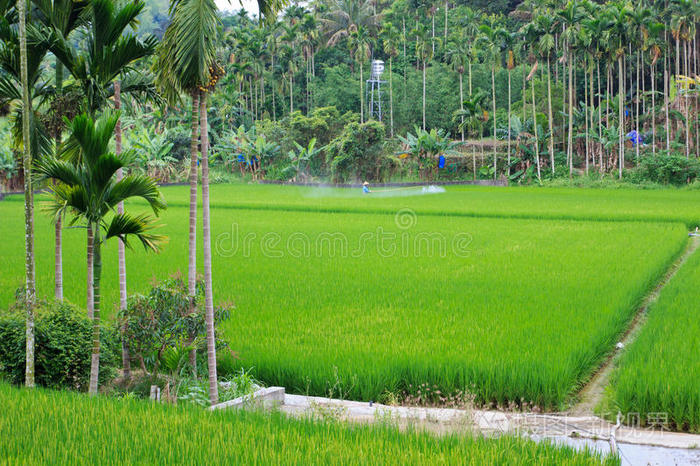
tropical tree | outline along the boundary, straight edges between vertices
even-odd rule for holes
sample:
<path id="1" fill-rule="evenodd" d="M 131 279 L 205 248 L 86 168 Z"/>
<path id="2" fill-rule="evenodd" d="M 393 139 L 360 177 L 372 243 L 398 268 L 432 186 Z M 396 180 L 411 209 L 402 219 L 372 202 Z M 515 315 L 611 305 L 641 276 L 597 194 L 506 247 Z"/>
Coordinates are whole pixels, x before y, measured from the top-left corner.
<path id="1" fill-rule="evenodd" d="M 460 30 L 459 35 L 448 42 L 446 48 L 446 55 L 447 59 L 453 68 L 458 74 L 459 78 L 459 96 L 460 110 L 464 110 L 463 101 L 464 103 L 463 81 L 463 77 L 467 64 L 470 63 L 471 47 L 463 30 Z M 463 127 L 461 130 L 461 140 L 464 141 L 465 132 Z M 460 124 L 463 123 L 463 116 L 460 121 Z"/>
<path id="2" fill-rule="evenodd" d="M 30 388 L 35 386 L 34 361 L 34 339 L 35 269 L 34 246 L 34 225 L 32 181 L 31 172 L 32 161 L 30 143 L 30 120 L 32 116 L 30 100 L 27 51 L 26 4 L 23 0 L 18 0 L 17 5 L 18 17 L 20 68 L 20 72 L 22 103 L 22 124 L 23 160 L 25 203 L 25 298 L 26 320 L 25 369 L 25 385 Z"/>
<path id="3" fill-rule="evenodd" d="M 474 136 L 478 136 L 483 156 L 483 143 L 482 139 L 483 133 L 483 126 L 488 119 L 487 104 L 487 94 L 480 89 L 471 95 L 464 101 L 460 110 L 456 111 L 454 115 L 455 120 L 460 119 L 459 130 L 461 131 L 468 130 Z M 476 179 L 476 144 L 472 143 L 473 178 Z"/>
<path id="4" fill-rule="evenodd" d="M 147 215 L 133 216 L 126 213 L 118 214 L 115 209 L 119 203 L 133 197 L 143 198 L 157 215 L 165 206 L 155 181 L 145 175 L 128 175 L 117 182 L 116 171 L 132 162 L 129 154 L 116 155 L 108 150 L 119 116 L 116 112 L 105 116 L 96 122 L 87 114 L 78 115 L 70 125 L 70 137 L 63 147 L 66 159 L 45 158 L 36 165 L 37 172 L 42 179 L 54 179 L 61 182 L 50 188 L 53 194 L 74 216 L 72 223 L 84 222 L 92 227 L 94 234 L 93 268 L 94 272 L 93 287 L 94 304 L 93 317 L 93 340 L 89 390 L 92 395 L 97 394 L 100 356 L 100 291 L 102 264 L 102 243 L 112 237 L 120 238 L 127 246 L 129 237 L 133 235 L 140 240 L 146 249 L 157 251 L 164 238 L 151 232 L 155 220 Z"/>
<path id="5" fill-rule="evenodd" d="M 629 26 L 628 19 L 631 12 L 631 8 L 626 2 L 618 1 L 611 4 L 608 9 L 610 17 L 610 23 L 609 28 L 606 32 L 606 38 L 609 45 L 611 58 L 616 59 L 618 67 L 618 158 L 619 179 L 621 179 L 625 161 L 624 158 L 624 137 L 625 133 L 624 114 L 625 81 L 623 76 L 625 51 L 629 37 Z"/>
<path id="6" fill-rule="evenodd" d="M 181 93 L 189 93 L 192 99 L 190 153 L 191 157 L 190 172 L 190 207 L 188 287 L 194 308 L 194 297 L 196 293 L 196 224 L 197 166 L 197 146 L 201 146 L 202 160 L 203 250 L 205 283 L 205 302 L 209 388 L 210 403 L 214 404 L 218 402 L 218 384 L 216 366 L 216 353 L 214 329 L 211 262 L 209 195 L 207 105 L 207 86 L 215 84 L 218 67 L 215 62 L 215 45 L 216 31 L 219 19 L 216 5 L 213 0 L 182 0 L 171 5 L 171 22 L 166 30 L 158 55 L 159 81 L 163 89 L 167 90 L 172 99 Z M 191 362 L 196 362 L 195 355 L 191 355 Z"/>
<path id="7" fill-rule="evenodd" d="M 359 64 L 360 74 L 360 78 L 359 82 L 360 86 L 360 120 L 362 124 L 364 121 L 364 88 L 363 67 L 363 63 L 371 57 L 371 38 L 367 29 L 363 26 L 360 26 L 350 34 L 348 42 L 354 61 Z"/>
<path id="8" fill-rule="evenodd" d="M 327 38 L 327 46 L 337 45 L 341 40 L 350 38 L 351 34 L 357 31 L 360 27 L 364 27 L 368 34 L 375 34 L 379 23 L 379 18 L 374 10 L 372 0 L 330 0 L 327 6 L 327 9 L 320 19 L 321 24 Z"/>
<path id="9" fill-rule="evenodd" d="M 390 111 L 390 135 L 393 139 L 394 133 L 394 119 L 393 96 L 393 60 L 398 54 L 398 50 L 400 39 L 400 35 L 398 29 L 392 24 L 390 23 L 385 25 L 382 31 L 383 51 L 389 56 L 389 89 Z"/>
<path id="10" fill-rule="evenodd" d="M 411 34 L 416 38 L 416 56 L 417 60 L 422 66 L 422 129 L 426 131 L 426 74 L 427 62 L 431 60 L 433 56 L 432 39 L 428 30 L 422 23 L 417 23 Z"/>
<path id="11" fill-rule="evenodd" d="M 480 45 L 487 61 L 491 66 L 491 86 L 493 119 L 493 135 L 494 139 L 493 148 L 493 175 L 495 180 L 497 177 L 497 166 L 496 131 L 496 106 L 495 83 L 495 77 L 496 69 L 500 66 L 501 60 L 502 38 L 505 31 L 498 26 L 496 16 L 491 16 L 488 20 L 489 24 L 482 24 L 479 29 L 480 33 L 476 43 Z"/>

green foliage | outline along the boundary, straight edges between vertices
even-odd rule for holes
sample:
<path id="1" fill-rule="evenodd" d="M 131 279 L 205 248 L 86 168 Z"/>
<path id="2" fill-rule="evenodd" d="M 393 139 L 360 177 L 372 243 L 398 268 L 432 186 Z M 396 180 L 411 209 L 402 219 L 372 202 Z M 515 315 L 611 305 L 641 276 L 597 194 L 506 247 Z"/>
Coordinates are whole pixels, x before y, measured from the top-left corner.
<path id="1" fill-rule="evenodd" d="M 155 377 L 161 365 L 168 372 L 178 374 L 185 362 L 185 358 L 190 349 L 197 348 L 197 341 L 201 341 L 205 335 L 204 286 L 202 281 L 198 282 L 196 295 L 192 299 L 188 293 L 187 284 L 177 275 L 153 286 L 147 295 L 136 294 L 129 297 L 127 308 L 119 313 L 120 323 L 132 354 L 139 362 L 145 373 L 150 370 Z M 218 306 L 215 310 L 215 320 L 217 324 L 230 315 L 230 306 Z"/>
<path id="2" fill-rule="evenodd" d="M 363 425 L 347 426 L 336 422 L 308 419 L 292 419 L 281 413 L 266 414 L 241 410 L 224 410 L 211 412 L 181 403 L 175 406 L 126 398 L 120 399 L 91 398 L 73 394 L 43 390 L 18 390 L 3 384 L 0 388 L 0 439 L 0 457 L 26 463 L 118 464 L 178 464 L 184 461 L 199 464 L 379 464 L 457 463 L 472 466 L 500 463 L 515 465 L 610 466 L 619 464 L 619 459 L 587 451 L 577 451 L 569 447 L 559 447 L 545 441 L 539 442 L 508 436 L 490 439 L 479 436 L 438 435 L 410 430 L 402 432 L 397 428 L 380 425 Z M 93 448 L 97 438 L 101 447 Z"/>
<path id="3" fill-rule="evenodd" d="M 383 153 L 383 146 L 385 131 L 384 125 L 373 120 L 361 124 L 354 122 L 347 125 L 339 137 L 331 141 L 327 150 L 327 162 L 330 166 L 332 179 L 337 182 L 342 182 L 350 180 L 379 180 L 392 162 Z"/>
<path id="4" fill-rule="evenodd" d="M 84 311 L 68 303 L 44 302 L 40 303 L 36 310 L 35 337 L 36 382 L 42 386 L 54 388 L 64 388 L 85 391 L 88 386 L 90 368 L 92 341 L 92 323 Z M 6 380 L 18 385 L 24 383 L 25 359 L 25 318 L 22 305 L 18 304 L 14 309 L 0 314 L 0 372 Z M 115 375 L 117 366 L 120 362 L 118 352 L 118 336 L 113 328 L 103 326 L 100 331 L 102 351 L 100 362 L 100 383 L 108 381 Z"/>
<path id="5" fill-rule="evenodd" d="M 646 180 L 667 185 L 671 184 L 676 185 L 682 185 L 696 180 L 700 175 L 700 162 L 694 158 L 689 158 L 679 155 L 669 155 L 659 154 L 655 157 L 647 156 L 642 160 L 640 170 L 641 176 Z"/>
<path id="6" fill-rule="evenodd" d="M 167 128 L 159 133 L 145 128 L 141 128 L 130 136 L 130 141 L 137 158 L 137 164 L 136 168 L 142 170 L 149 176 L 161 182 L 168 182 L 175 174 L 177 160 L 171 155 L 174 144 L 170 139 Z"/>

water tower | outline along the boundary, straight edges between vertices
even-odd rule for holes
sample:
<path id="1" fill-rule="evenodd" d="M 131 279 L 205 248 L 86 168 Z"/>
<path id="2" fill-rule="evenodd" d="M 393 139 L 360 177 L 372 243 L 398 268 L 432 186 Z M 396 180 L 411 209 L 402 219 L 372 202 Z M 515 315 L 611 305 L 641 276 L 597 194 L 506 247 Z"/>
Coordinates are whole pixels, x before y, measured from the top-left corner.
<path id="1" fill-rule="evenodd" d="M 369 106 L 369 110 L 368 114 L 370 118 L 375 117 L 378 121 L 382 121 L 382 99 L 381 86 L 387 82 L 380 79 L 384 71 L 384 62 L 381 60 L 373 60 L 371 64 L 371 70 L 370 77 L 366 82 L 366 87 L 367 101 Z"/>

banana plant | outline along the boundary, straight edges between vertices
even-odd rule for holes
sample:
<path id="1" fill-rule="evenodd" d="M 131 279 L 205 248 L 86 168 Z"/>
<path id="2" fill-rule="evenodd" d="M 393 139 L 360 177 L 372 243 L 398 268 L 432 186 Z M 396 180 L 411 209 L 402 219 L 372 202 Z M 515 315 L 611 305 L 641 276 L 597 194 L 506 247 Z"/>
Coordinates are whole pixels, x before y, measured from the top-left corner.
<path id="1" fill-rule="evenodd" d="M 309 179 L 308 170 L 310 162 L 315 158 L 318 157 L 323 150 L 323 148 L 316 148 L 316 138 L 312 138 L 309 142 L 307 147 L 303 147 L 295 141 L 296 150 L 290 150 L 288 153 L 290 164 L 285 171 L 285 174 L 297 181 Z"/>

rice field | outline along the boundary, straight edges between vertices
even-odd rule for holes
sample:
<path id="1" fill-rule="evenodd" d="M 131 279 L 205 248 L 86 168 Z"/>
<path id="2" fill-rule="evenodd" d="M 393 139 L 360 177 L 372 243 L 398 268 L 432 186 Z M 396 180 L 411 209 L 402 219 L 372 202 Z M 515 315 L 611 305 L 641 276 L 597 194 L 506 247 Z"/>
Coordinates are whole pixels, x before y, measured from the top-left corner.
<path id="1" fill-rule="evenodd" d="M 243 365 L 266 383 L 283 385 L 294 392 L 373 400 L 427 383 L 448 394 L 467 389 L 483 404 L 525 403 L 549 409 L 563 408 L 614 345 L 642 299 L 686 244 L 686 227 L 673 209 L 658 209 L 658 222 L 643 222 L 646 211 L 617 191 L 604 191 L 610 202 L 600 205 L 605 214 L 596 222 L 556 219 L 556 214 L 577 205 L 571 212 L 585 219 L 595 204 L 587 190 L 566 190 L 550 198 L 529 190 L 502 190 L 500 209 L 511 212 L 503 218 L 493 218 L 491 189 L 450 189 L 444 194 L 414 197 L 364 198 L 345 190 L 331 190 L 325 198 L 318 191 L 273 186 L 216 186 L 212 194 L 215 299 L 236 304 L 234 316 L 221 330 Z M 162 278 L 175 271 L 187 270 L 187 226 L 186 187 L 164 188 L 170 207 L 164 214 L 162 232 L 171 238 L 165 250 L 158 257 L 136 250 L 127 254 L 129 291 L 145 291 L 153 277 Z M 22 285 L 22 235 L 22 203 L 19 197 L 0 202 L 0 251 L 7 264 L 0 272 L 0 307 L 12 301 L 13 290 Z M 64 277 L 66 298 L 78 303 L 85 302 L 84 230 L 65 230 Z M 52 295 L 53 231 L 45 217 L 37 217 L 37 273 L 40 295 Z M 105 249 L 103 294 L 107 315 L 118 301 L 115 243 Z M 624 222 L 604 221 L 617 213 Z M 512 206 L 504 198 L 523 196 Z M 673 195 L 688 196 L 690 191 L 668 191 Z M 545 210 L 553 219 L 535 219 Z M 487 217 L 477 217 L 479 211 L 490 212 Z"/>
<path id="2" fill-rule="evenodd" d="M 639 414 L 640 423 L 659 429 L 689 430 L 700 433 L 700 316 L 698 300 L 700 285 L 700 252 L 695 252 L 664 289 L 656 302 L 649 308 L 648 319 L 637 338 L 624 353 L 612 380 L 611 402 L 624 413 L 632 416 Z"/>
<path id="3" fill-rule="evenodd" d="M 587 220 L 592 221 L 667 221 L 684 223 L 691 230 L 700 225 L 700 190 L 682 189 L 649 190 L 631 189 L 588 189 L 521 187 L 448 186 L 445 194 L 436 195 L 409 196 L 415 188 L 379 188 L 370 196 L 363 196 L 359 189 L 340 189 L 263 185 L 222 184 L 212 186 L 212 197 L 218 206 L 252 209 L 383 213 L 392 214 L 401 208 L 412 208 L 417 214 L 510 218 Z M 163 191 L 171 206 L 189 207 L 188 191 L 179 187 L 164 187 Z M 380 190 L 391 190 L 381 194 Z"/>
<path id="4" fill-rule="evenodd" d="M 411 431 L 403 433 L 389 426 L 346 426 L 340 423 L 289 419 L 278 413 L 268 414 L 240 411 L 207 412 L 195 407 L 165 405 L 133 400 L 116 400 L 103 397 L 91 398 L 81 394 L 12 388 L 0 383 L 0 453 L 3 464 L 107 464 L 372 464 L 561 465 L 616 465 L 620 460 L 612 457 L 602 458 L 596 454 L 510 437 L 494 439 L 456 435 L 436 437 L 429 434 Z"/>

